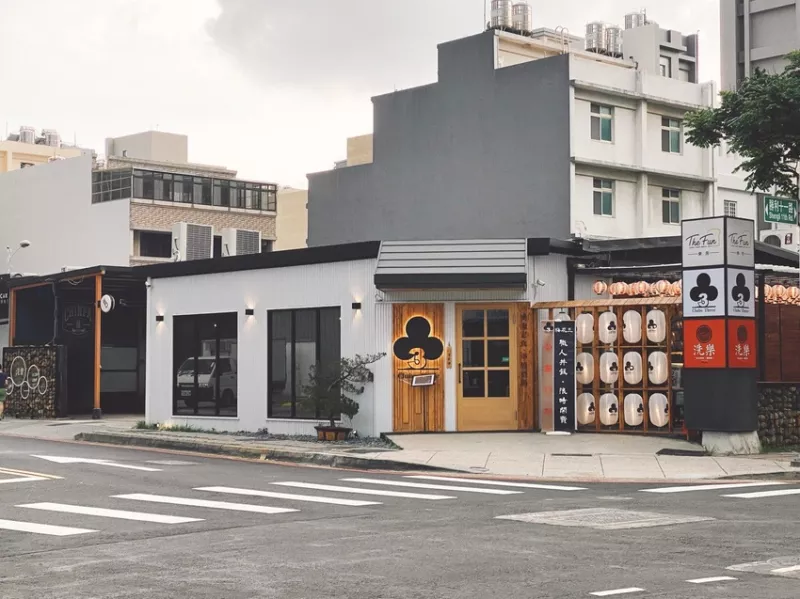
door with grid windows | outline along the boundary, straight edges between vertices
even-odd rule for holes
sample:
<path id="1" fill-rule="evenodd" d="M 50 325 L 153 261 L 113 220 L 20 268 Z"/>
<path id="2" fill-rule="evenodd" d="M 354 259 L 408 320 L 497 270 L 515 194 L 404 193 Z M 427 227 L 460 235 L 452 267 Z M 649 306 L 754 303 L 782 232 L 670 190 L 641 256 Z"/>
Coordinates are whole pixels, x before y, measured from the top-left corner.
<path id="1" fill-rule="evenodd" d="M 482 306 L 457 306 L 456 322 L 457 332 L 457 428 L 461 431 L 517 430 L 517 377 L 516 338 L 513 305 L 486 305 Z"/>

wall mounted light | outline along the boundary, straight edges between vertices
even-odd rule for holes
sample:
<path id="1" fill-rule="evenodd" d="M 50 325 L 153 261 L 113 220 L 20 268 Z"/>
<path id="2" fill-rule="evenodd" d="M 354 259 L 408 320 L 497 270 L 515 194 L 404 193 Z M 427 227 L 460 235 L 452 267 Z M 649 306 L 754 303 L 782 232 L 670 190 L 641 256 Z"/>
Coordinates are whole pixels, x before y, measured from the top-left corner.
<path id="1" fill-rule="evenodd" d="M 246 316 L 254 316 L 254 309 L 252 308 L 246 308 L 245 313 Z"/>
<path id="2" fill-rule="evenodd" d="M 163 315 L 157 315 L 156 318 L 156 322 L 160 322 L 158 323 L 164 322 L 165 319 Z"/>
<path id="3" fill-rule="evenodd" d="M 362 303 L 360 302 L 353 302 L 352 305 L 352 309 L 357 311 L 362 309 Z"/>

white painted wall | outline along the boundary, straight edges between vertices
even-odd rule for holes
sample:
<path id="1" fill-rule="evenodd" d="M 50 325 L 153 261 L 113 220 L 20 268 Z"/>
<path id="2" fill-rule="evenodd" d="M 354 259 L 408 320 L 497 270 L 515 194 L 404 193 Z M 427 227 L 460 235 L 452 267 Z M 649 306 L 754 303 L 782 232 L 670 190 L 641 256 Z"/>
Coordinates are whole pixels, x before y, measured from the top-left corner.
<path id="1" fill-rule="evenodd" d="M 590 174 L 575 174 L 575 199 L 574 206 L 579 215 L 578 219 L 585 223 L 586 228 L 583 233 L 584 237 L 607 238 L 630 237 L 638 236 L 636 192 L 636 184 L 629 180 L 622 180 L 622 176 L 630 176 L 615 172 L 597 170 Z M 614 213 L 613 217 L 594 215 L 594 177 L 606 178 L 614 181 Z"/>
<path id="2" fill-rule="evenodd" d="M 455 305 L 459 302 L 553 301 L 566 299 L 568 280 L 565 256 L 528 257 L 528 289 L 521 291 L 482 290 L 381 293 L 373 285 L 376 260 L 269 269 L 154 280 L 149 292 L 148 308 L 146 414 L 147 422 L 191 424 L 202 427 L 228 431 L 268 429 L 275 434 L 313 434 L 317 420 L 267 419 L 268 373 L 268 347 L 267 314 L 268 310 L 339 306 L 341 310 L 341 356 L 385 352 L 388 356 L 372 366 L 375 380 L 358 399 L 361 408 L 353 423 L 362 436 L 392 431 L 393 379 L 391 353 L 394 302 L 440 302 L 445 304 L 445 344 L 456 350 Z M 172 416 L 173 362 L 173 315 L 233 312 L 239 313 L 238 344 L 238 417 Z M 456 373 L 452 368 L 445 371 L 445 425 L 448 432 L 456 429 Z M 362 311 L 354 312 L 350 306 L 354 301 L 362 303 Z M 255 317 L 246 317 L 243 311 L 248 307 L 255 309 Z M 162 324 L 155 321 L 156 315 L 164 315 Z M 537 278 L 546 285 L 536 286 Z"/>
<path id="3" fill-rule="evenodd" d="M 636 164 L 636 112 L 635 107 L 617 98 L 605 94 L 581 92 L 581 97 L 575 99 L 572 132 L 574 141 L 573 152 L 576 157 L 600 161 L 631 165 Z M 591 107 L 592 103 L 614 107 L 614 114 L 612 128 L 612 142 L 593 140 L 591 136 Z"/>
<path id="4" fill-rule="evenodd" d="M 90 156 L 81 156 L 0 175 L 0 247 L 16 247 L 23 238 L 31 242 L 31 246 L 18 252 L 13 259 L 12 268 L 17 273 L 46 274 L 60 271 L 63 266 L 89 267 L 97 265 L 128 266 L 130 251 L 129 201 L 121 200 L 92 205 L 91 200 L 91 182 L 92 160 Z"/>
<path id="5" fill-rule="evenodd" d="M 658 171 L 698 176 L 708 176 L 706 164 L 710 157 L 709 150 L 704 150 L 687 143 L 684 135 L 682 134 L 681 153 L 670 153 L 662 151 L 662 117 L 675 118 L 676 114 L 662 112 L 656 113 L 650 112 L 647 116 L 647 141 L 643 159 L 643 164 L 646 168 Z M 679 84 L 682 82 L 673 82 Z"/>

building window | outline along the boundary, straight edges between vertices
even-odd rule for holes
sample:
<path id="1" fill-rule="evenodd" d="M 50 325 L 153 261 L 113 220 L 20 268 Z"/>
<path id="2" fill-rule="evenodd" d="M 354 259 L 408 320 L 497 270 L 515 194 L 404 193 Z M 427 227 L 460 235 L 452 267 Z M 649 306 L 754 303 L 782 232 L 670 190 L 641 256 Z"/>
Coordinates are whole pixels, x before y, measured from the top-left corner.
<path id="1" fill-rule="evenodd" d="M 275 418 L 318 419 L 321 415 L 305 402 L 304 387 L 309 383 L 309 369 L 314 365 L 321 369 L 326 370 L 337 367 L 341 358 L 340 338 L 341 334 L 340 307 L 295 310 L 273 311 L 268 312 L 269 347 L 268 352 L 268 374 L 269 382 L 268 417 Z"/>
<path id="2" fill-rule="evenodd" d="M 613 216 L 613 180 L 594 178 L 593 183 L 593 210 L 595 215 L 608 216 Z"/>
<path id="3" fill-rule="evenodd" d="M 672 119 L 664 117 L 662 120 L 662 151 L 670 153 L 681 153 L 682 137 L 682 124 L 680 120 L 676 119 Z"/>
<path id="4" fill-rule="evenodd" d="M 121 199 L 127 199 L 132 197 L 132 169 L 122 169 L 120 170 L 103 170 L 93 171 L 92 176 L 92 203 L 97 203 L 111 201 Z"/>
<path id="5" fill-rule="evenodd" d="M 679 68 L 679 80 L 686 82 L 691 82 L 691 72 L 689 67 L 681 65 Z"/>
<path id="6" fill-rule="evenodd" d="M 595 104 L 591 104 L 591 138 L 594 140 L 612 142 L 613 138 L 613 107 L 611 107 Z"/>
<path id="7" fill-rule="evenodd" d="M 663 188 L 662 191 L 662 221 L 667 224 L 680 224 L 680 202 L 681 194 L 680 190 Z"/>
<path id="8" fill-rule="evenodd" d="M 172 255 L 172 234 L 167 232 L 139 231 L 139 256 L 143 257 L 162 258 L 170 258 Z"/>
<path id="9" fill-rule="evenodd" d="M 173 366 L 174 372 L 173 415 L 191 415 L 225 417 L 236 417 L 238 398 L 237 361 L 238 334 L 236 313 L 178 316 L 173 317 Z"/>
<path id="10" fill-rule="evenodd" d="M 659 67 L 661 76 L 671 78 L 672 76 L 672 62 L 670 58 L 665 56 L 659 56 Z"/>
<path id="11" fill-rule="evenodd" d="M 737 216 L 737 201 L 725 200 L 724 203 L 724 216 L 735 217 Z"/>

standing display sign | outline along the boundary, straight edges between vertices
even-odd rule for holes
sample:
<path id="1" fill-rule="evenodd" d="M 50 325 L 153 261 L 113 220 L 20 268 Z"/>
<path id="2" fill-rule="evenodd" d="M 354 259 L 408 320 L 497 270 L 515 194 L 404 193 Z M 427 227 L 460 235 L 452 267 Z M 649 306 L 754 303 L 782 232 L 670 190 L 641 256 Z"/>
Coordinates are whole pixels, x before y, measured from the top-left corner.
<path id="1" fill-rule="evenodd" d="M 683 314 L 684 322 L 684 371 L 687 426 L 693 430 L 737 431 L 754 429 L 756 414 L 756 357 L 755 226 L 752 220 L 727 217 L 715 217 L 682 221 Z"/>
<path id="2" fill-rule="evenodd" d="M 575 361 L 576 331 L 575 322 L 569 321 L 555 321 L 554 326 L 553 344 L 554 380 L 554 427 L 555 431 L 570 432 L 576 430 L 575 402 L 576 398 L 576 366 Z"/>

